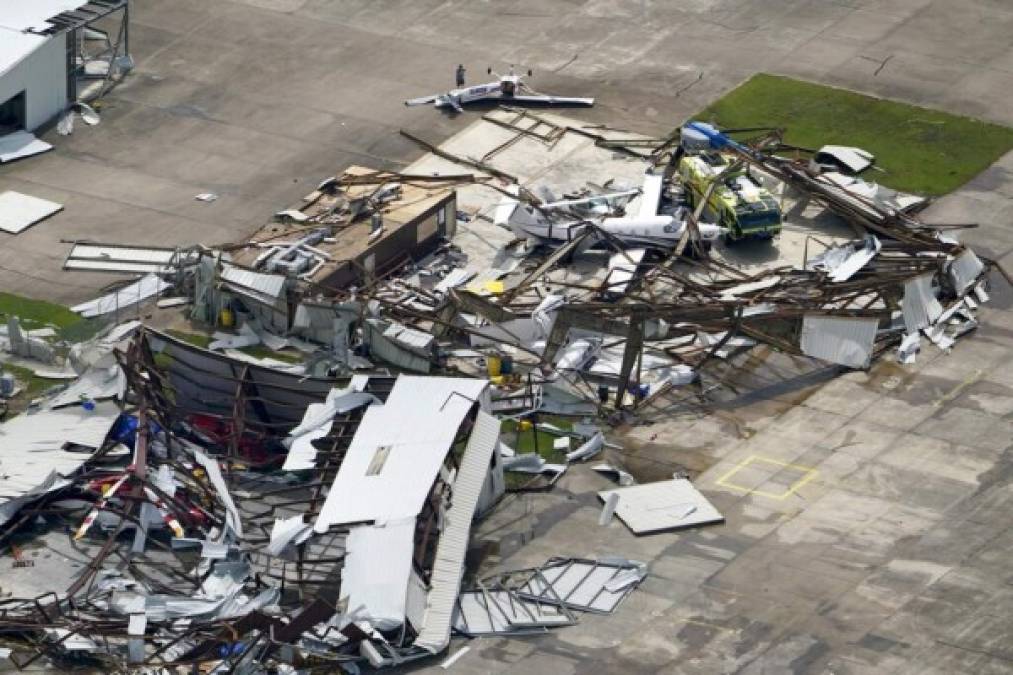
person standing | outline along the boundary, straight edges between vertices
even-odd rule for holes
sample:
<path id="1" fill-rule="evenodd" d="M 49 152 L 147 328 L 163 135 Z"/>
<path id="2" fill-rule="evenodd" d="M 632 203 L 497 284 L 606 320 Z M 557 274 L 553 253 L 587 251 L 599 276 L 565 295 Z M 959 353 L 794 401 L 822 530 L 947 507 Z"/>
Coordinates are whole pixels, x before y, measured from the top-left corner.
<path id="1" fill-rule="evenodd" d="M 465 86 L 465 76 L 466 70 L 463 65 L 464 64 L 459 64 L 456 70 L 456 86 L 459 88 Z"/>

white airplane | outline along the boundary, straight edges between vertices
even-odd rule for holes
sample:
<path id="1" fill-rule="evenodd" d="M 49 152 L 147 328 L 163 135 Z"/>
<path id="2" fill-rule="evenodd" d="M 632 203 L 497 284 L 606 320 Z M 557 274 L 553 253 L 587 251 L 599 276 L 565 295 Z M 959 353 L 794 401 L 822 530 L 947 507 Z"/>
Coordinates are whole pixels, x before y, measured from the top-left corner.
<path id="1" fill-rule="evenodd" d="M 551 105 L 572 105 L 593 106 L 595 98 L 557 97 L 538 93 L 525 84 L 521 75 L 515 74 L 512 66 L 508 74 L 499 76 L 497 81 L 472 86 L 453 89 L 446 93 L 410 99 L 405 101 L 405 106 L 417 106 L 432 103 L 438 108 L 451 108 L 457 112 L 463 112 L 463 105 L 479 101 L 496 101 L 508 104 L 527 104 L 531 103 Z M 531 76 L 530 69 L 527 76 Z M 491 68 L 487 71 L 492 74 Z"/>
<path id="2" fill-rule="evenodd" d="M 669 250 L 675 247 L 683 235 L 691 212 L 681 205 L 671 214 L 658 214 L 663 186 L 663 176 L 647 173 L 642 189 L 594 196 L 582 199 L 545 203 L 536 207 L 506 196 L 501 200 L 494 216 L 494 222 L 509 229 L 517 236 L 539 244 L 558 245 L 574 240 L 593 227 L 616 238 L 625 245 Z M 642 196 L 639 212 L 635 215 L 611 217 L 600 215 L 559 221 L 554 220 L 558 213 L 570 213 L 573 207 L 583 204 L 624 203 L 639 192 Z M 723 231 L 719 225 L 699 222 L 697 226 L 705 246 L 713 243 Z"/>

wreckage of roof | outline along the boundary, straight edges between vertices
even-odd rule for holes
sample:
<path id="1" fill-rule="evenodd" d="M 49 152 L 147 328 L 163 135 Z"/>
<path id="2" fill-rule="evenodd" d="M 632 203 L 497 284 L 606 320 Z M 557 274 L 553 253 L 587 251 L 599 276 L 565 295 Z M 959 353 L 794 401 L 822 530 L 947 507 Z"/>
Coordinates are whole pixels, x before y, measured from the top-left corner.
<path id="1" fill-rule="evenodd" d="M 324 532 L 334 525 L 394 520 L 414 516 L 418 514 L 467 413 L 479 401 L 488 385 L 488 381 L 456 378 L 401 376 L 395 383 L 385 403 L 367 408 L 315 524 L 315 531 Z"/>
<path id="2" fill-rule="evenodd" d="M 136 433 L 107 440 L 96 453 L 83 452 L 73 477 L 41 476 L 42 486 L 15 506 L 22 533 L 42 526 L 36 512 L 60 524 L 42 537 L 86 556 L 87 563 L 5 603 L 5 616 L 23 630 L 52 638 L 22 647 L 34 658 L 85 654 L 110 671 L 132 666 L 163 669 L 184 665 L 241 672 L 260 667 L 282 671 L 306 664 L 333 670 L 354 663 L 396 667 L 443 650 L 453 635 L 542 633 L 577 621 L 577 614 L 614 612 L 648 573 L 639 562 L 617 558 L 552 558 L 541 567 L 495 573 L 461 587 L 473 518 L 483 516 L 506 489 L 502 471 L 513 471 L 511 491 L 549 490 L 562 474 L 581 479 L 598 470 L 620 482 L 599 494 L 605 503 L 599 526 L 646 535 L 721 521 L 721 513 L 685 479 L 640 485 L 607 454 L 617 446 L 599 424 L 579 424 L 567 431 L 535 423 L 531 431 L 560 437 L 551 447 L 573 463 L 548 464 L 538 453 L 514 453 L 499 442 L 499 415 L 517 420 L 551 412 L 615 421 L 628 411 L 667 410 L 680 399 L 719 404 L 757 392 L 735 372 L 791 377 L 800 370 L 835 371 L 800 354 L 859 369 L 896 346 L 899 361 L 913 360 L 923 336 L 943 350 L 974 327 L 976 303 L 987 301 L 984 275 L 994 265 L 887 200 L 874 184 L 814 174 L 804 162 L 765 152 L 752 157 L 760 168 L 843 218 L 813 253 L 791 263 L 744 266 L 688 237 L 676 249 L 639 254 L 608 238 L 533 248 L 484 222 L 502 194 L 484 175 L 509 176 L 491 162 L 506 147 L 467 163 L 483 176 L 427 176 L 446 167 L 423 163 L 414 175 L 377 172 L 328 180 L 301 209 L 281 212 L 275 239 L 208 252 L 152 252 L 147 265 L 165 265 L 177 291 L 193 298 L 193 316 L 214 323 L 224 306 L 234 310 L 236 330 L 216 333 L 215 343 L 227 349 L 259 341 L 270 349 L 295 348 L 309 356 L 297 374 L 234 350 L 221 355 L 145 328 L 114 353 L 118 374 L 98 347 L 78 350 L 73 363 L 96 366 L 42 408 L 110 393 L 115 377 L 127 378 L 127 392 L 113 394 Z M 438 246 L 391 275 L 378 257 L 367 284 L 331 291 L 312 283 L 343 233 L 390 242 L 393 253 L 419 253 L 418 234 L 453 225 L 457 214 L 426 210 L 410 244 L 394 246 L 411 228 L 389 231 L 385 209 L 416 188 L 434 194 L 461 184 L 462 216 L 477 236 Z M 624 169 L 644 184 L 642 198 L 616 207 L 668 215 L 682 206 L 678 182 L 643 176 L 643 165 L 609 160 L 618 146 L 597 135 L 580 149 L 596 161 L 581 178 L 591 185 L 561 201 L 578 210 L 603 190 L 626 189 Z M 502 161 L 520 175 L 515 194 L 534 210 L 539 201 L 523 186 L 572 171 L 572 148 L 558 167 Z M 110 247 L 106 264 L 142 265 L 144 247 Z M 478 375 L 480 379 L 389 376 L 385 367 Z M 43 609 L 33 599 L 49 589 L 61 594 Z M 340 371 L 339 379 L 305 376 Z M 618 278 L 605 279 L 607 260 Z"/>
<path id="3" fill-rule="evenodd" d="M 161 247 L 144 247 L 113 244 L 98 244 L 81 242 L 74 244 L 63 264 L 63 269 L 86 271 L 145 274 L 169 274 L 196 262 L 197 254 L 191 250 Z"/>
<path id="4" fill-rule="evenodd" d="M 829 362 L 857 369 L 867 368 L 871 360 L 879 323 L 879 319 L 872 317 L 855 317 L 806 314 L 803 319 L 800 341 L 802 353 Z"/>
<path id="5" fill-rule="evenodd" d="M 89 410 L 80 406 L 22 414 L 0 425 L 0 491 L 0 524 L 6 523 L 29 498 L 38 496 L 66 483 L 60 478 L 71 476 L 83 466 L 90 456 L 87 452 L 64 450 L 65 446 L 75 445 L 94 450 L 102 445 L 120 414 L 119 408 L 114 404 L 102 401 Z"/>
<path id="6" fill-rule="evenodd" d="M 839 165 L 845 168 L 852 174 L 858 174 L 871 166 L 875 157 L 870 153 L 860 148 L 835 145 L 824 145 L 814 154 L 814 161 L 818 163 L 830 163 Z"/>
<path id="7" fill-rule="evenodd" d="M 283 298 L 287 280 L 283 275 L 259 273 L 228 264 L 223 264 L 220 274 L 221 284 L 226 288 L 246 298 L 272 307 L 278 304 Z"/>
<path id="8" fill-rule="evenodd" d="M 403 625 L 406 616 L 416 525 L 416 520 L 414 516 L 380 523 L 352 527 L 346 539 L 346 553 L 342 571 L 339 598 L 358 617 L 367 621 L 377 630 L 391 630 Z"/>
<path id="9" fill-rule="evenodd" d="M 92 318 L 123 311 L 140 304 L 152 297 L 160 294 L 172 285 L 153 273 L 149 273 L 138 280 L 118 290 L 87 302 L 71 307 L 71 311 L 78 313 L 85 318 Z"/>
<path id="10" fill-rule="evenodd" d="M 35 224 L 62 210 L 63 206 L 54 202 L 13 191 L 0 192 L 0 230 L 12 234 L 18 234 Z"/>
<path id="11" fill-rule="evenodd" d="M 723 522 L 725 517 L 686 479 L 681 478 L 602 491 L 597 494 L 604 502 L 614 493 L 619 499 L 614 513 L 637 535 Z"/>
<path id="12" fill-rule="evenodd" d="M 174 406 L 183 414 L 207 414 L 232 417 L 236 411 L 237 385 L 245 381 L 257 394 L 246 400 L 244 410 L 246 423 L 286 432 L 299 424 L 308 405 L 323 402 L 334 387 L 348 385 L 349 378 L 339 380 L 308 377 L 241 362 L 224 355 L 206 350 L 152 329 L 145 329 L 144 335 L 153 353 L 161 353 L 167 357 L 167 376 L 174 393 Z M 366 391 L 378 396 L 385 397 L 393 378 L 371 377 Z"/>
<path id="13" fill-rule="evenodd" d="M 409 255 L 427 251 L 437 244 L 439 237 L 451 235 L 456 219 L 455 192 L 443 184 L 445 180 L 422 177 L 412 179 L 359 166 L 350 166 L 342 175 L 325 181 L 299 205 L 278 214 L 282 222 L 268 224 L 252 236 L 250 242 L 232 251 L 234 261 L 250 269 L 270 268 L 275 257 L 282 253 L 303 258 L 297 276 L 304 281 L 337 289 L 361 280 L 365 274 L 381 273 Z M 310 243 L 305 238 L 315 229 L 322 233 Z"/>
<path id="14" fill-rule="evenodd" d="M 414 644 L 435 654 L 445 649 L 449 642 L 455 602 L 460 590 L 471 527 L 489 471 L 490 462 L 498 444 L 500 429 L 500 420 L 479 409 L 454 482 L 451 506 L 447 511 L 443 528 L 437 547 L 426 605 L 424 624 Z"/>

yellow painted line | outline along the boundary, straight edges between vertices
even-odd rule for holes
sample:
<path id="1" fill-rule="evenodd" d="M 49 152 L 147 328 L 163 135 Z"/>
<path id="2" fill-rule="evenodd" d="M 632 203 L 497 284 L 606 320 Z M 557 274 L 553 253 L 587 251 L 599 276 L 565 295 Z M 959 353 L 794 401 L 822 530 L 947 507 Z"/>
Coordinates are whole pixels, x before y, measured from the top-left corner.
<path id="1" fill-rule="evenodd" d="M 736 633 L 740 632 L 740 629 L 734 629 L 701 621 L 690 619 L 677 619 L 677 621 L 687 624 L 704 627 L 727 633 Z"/>
<path id="2" fill-rule="evenodd" d="M 811 467 L 785 462 L 757 455 L 751 455 L 742 461 L 717 480 L 717 485 L 742 492 L 746 494 L 753 494 L 780 501 L 786 499 L 795 493 L 818 476 L 818 471 Z M 785 468 L 789 468 L 800 472 L 804 475 L 795 482 L 783 493 L 774 493 L 747 487 L 733 483 L 729 479 L 742 469 L 754 462 L 763 462 Z"/>
<path id="3" fill-rule="evenodd" d="M 933 403 L 933 407 L 939 407 L 960 395 L 966 388 L 980 380 L 983 374 L 983 370 L 978 369 L 950 391 Z"/>

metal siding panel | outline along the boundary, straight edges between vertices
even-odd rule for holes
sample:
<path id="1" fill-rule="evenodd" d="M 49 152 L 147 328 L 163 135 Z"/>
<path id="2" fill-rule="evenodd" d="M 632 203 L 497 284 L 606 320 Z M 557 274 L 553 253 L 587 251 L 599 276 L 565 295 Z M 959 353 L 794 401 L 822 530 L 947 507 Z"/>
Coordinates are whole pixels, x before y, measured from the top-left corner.
<path id="1" fill-rule="evenodd" d="M 461 378 L 417 377 L 403 375 L 398 378 L 384 406 L 375 405 L 367 409 L 335 478 L 316 524 L 317 531 L 322 532 L 335 525 L 403 518 L 417 515 L 455 438 L 463 419 L 487 385 L 487 381 Z M 367 476 L 368 468 L 379 446 L 391 446 L 391 450 L 380 474 Z"/>
<path id="2" fill-rule="evenodd" d="M 479 409 L 472 433 L 468 441 L 452 491 L 452 500 L 438 544 L 431 578 L 425 623 L 414 644 L 433 653 L 438 653 L 449 643 L 451 624 L 463 574 L 465 556 L 476 506 L 488 472 L 492 454 L 499 442 L 500 424 L 498 419 Z"/>
<path id="3" fill-rule="evenodd" d="M 241 288 L 253 292 L 253 294 L 270 298 L 269 302 L 276 300 L 281 296 L 285 288 L 286 278 L 280 275 L 263 274 L 225 265 L 220 273 L 221 279 Z"/>
<path id="4" fill-rule="evenodd" d="M 937 320 L 943 311 L 940 304 L 933 294 L 931 288 L 931 283 L 934 275 L 930 273 L 908 280 L 904 285 L 904 293 L 902 303 L 902 309 L 905 325 L 908 333 L 915 333 L 920 329 L 928 327 Z"/>
<path id="5" fill-rule="evenodd" d="M 803 318 L 803 322 L 800 346 L 804 354 L 830 362 L 854 368 L 866 368 L 869 364 L 878 327 L 878 318 L 841 317 L 807 314 Z"/>
<path id="6" fill-rule="evenodd" d="M 407 610 L 408 588 L 412 574 L 412 558 L 414 542 L 415 518 L 407 518 L 399 521 L 390 521 L 383 525 L 354 527 L 350 530 L 346 542 L 346 554 L 342 572 L 340 598 L 348 598 L 347 607 L 379 629 L 389 630 L 403 624 Z"/>
<path id="7" fill-rule="evenodd" d="M 32 131 L 59 115 L 66 107 L 66 92 L 67 86 L 65 36 L 58 36 L 54 38 L 42 38 L 29 50 L 30 45 L 23 37 L 13 38 L 11 30 L 0 30 L 0 42 L 14 41 L 15 45 L 0 51 L 0 58 L 6 57 L 7 63 L 0 61 L 0 71 L 4 71 L 0 77 L 0 101 L 4 101 L 22 91 L 26 91 L 26 129 Z"/>

